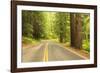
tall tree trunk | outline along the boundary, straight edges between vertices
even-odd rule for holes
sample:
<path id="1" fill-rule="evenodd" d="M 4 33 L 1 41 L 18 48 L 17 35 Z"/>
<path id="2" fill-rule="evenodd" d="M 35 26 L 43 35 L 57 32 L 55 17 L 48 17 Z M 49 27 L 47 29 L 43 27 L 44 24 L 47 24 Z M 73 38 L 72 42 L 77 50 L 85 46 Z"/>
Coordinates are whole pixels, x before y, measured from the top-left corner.
<path id="1" fill-rule="evenodd" d="M 81 49 L 82 47 L 82 21 L 81 14 L 78 14 L 74 13 L 76 14 L 72 13 L 70 15 L 70 20 L 71 28 L 70 26 L 71 34 L 71 46 L 77 48 Z"/>
<path id="2" fill-rule="evenodd" d="M 61 32 L 60 34 L 59 40 L 62 44 L 63 42 L 63 36 Z"/>

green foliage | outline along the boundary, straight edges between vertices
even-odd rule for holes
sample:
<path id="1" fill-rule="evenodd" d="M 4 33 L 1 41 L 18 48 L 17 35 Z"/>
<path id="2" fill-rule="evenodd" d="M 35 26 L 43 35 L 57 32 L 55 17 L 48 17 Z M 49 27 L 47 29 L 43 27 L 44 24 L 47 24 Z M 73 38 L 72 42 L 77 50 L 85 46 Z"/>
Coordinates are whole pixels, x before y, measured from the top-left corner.
<path id="1" fill-rule="evenodd" d="M 33 44 L 34 45 L 40 43 L 40 40 L 38 40 L 26 37 L 22 37 L 22 43 L 25 44 Z"/>
<path id="2" fill-rule="evenodd" d="M 33 40 L 30 38 L 26 37 L 22 37 L 22 43 L 27 44 L 31 44 Z"/>
<path id="3" fill-rule="evenodd" d="M 69 13 L 67 13 L 61 12 L 63 13 L 59 12 L 57 14 L 56 12 L 56 17 L 55 24 L 54 29 L 55 27 L 55 32 L 58 37 L 60 42 L 66 42 L 69 38 L 70 37 L 66 35 L 69 35 L 69 21 L 68 23 L 69 19 L 69 16 L 68 18 Z M 68 39 L 67 40 L 67 38 L 68 38 Z"/>
<path id="4" fill-rule="evenodd" d="M 31 17 L 31 13 L 27 11 L 22 11 L 22 20 L 23 18 L 22 23 L 22 35 L 28 37 L 32 37 L 33 30 L 33 26 L 31 24 L 31 20 L 30 22 Z"/>
<path id="5" fill-rule="evenodd" d="M 23 32 L 24 30 L 23 35 L 28 37 L 32 37 L 32 31 L 33 33 L 32 27 L 33 26 L 28 23 L 25 23 L 23 27 Z M 28 28 L 27 29 L 27 27 L 28 27 Z"/>
<path id="6" fill-rule="evenodd" d="M 87 39 L 88 41 L 90 34 L 89 36 L 90 32 L 90 15 L 88 14 L 82 14 L 83 22 L 82 20 L 83 24 L 83 28 L 81 29 L 83 29 L 83 33 L 84 39 Z"/>
<path id="7" fill-rule="evenodd" d="M 33 31 L 33 38 L 38 39 L 42 37 L 43 33 L 43 29 L 44 19 L 43 21 L 44 17 L 43 14 L 42 16 L 43 12 L 39 12 L 35 11 L 36 12 L 32 12 L 32 19 Z"/>
<path id="8" fill-rule="evenodd" d="M 83 45 L 82 45 L 84 50 L 88 51 L 89 53 L 90 51 L 90 45 L 89 41 L 85 40 L 83 40 Z"/>
<path id="9" fill-rule="evenodd" d="M 43 38 L 46 39 L 51 39 L 54 38 L 52 39 L 56 38 L 56 34 L 54 32 L 54 26 L 55 16 L 55 12 L 43 12 L 44 18 L 44 22 L 43 27 L 44 25 L 43 32 L 44 30 Z"/>
<path id="10" fill-rule="evenodd" d="M 82 45 L 83 49 L 84 49 L 89 52 L 90 52 L 90 15 L 88 14 L 82 14 L 82 16 L 83 22 L 82 20 L 83 24 L 82 26 L 83 28 L 82 27 L 83 31 L 82 34 L 83 32 L 83 44 Z"/>

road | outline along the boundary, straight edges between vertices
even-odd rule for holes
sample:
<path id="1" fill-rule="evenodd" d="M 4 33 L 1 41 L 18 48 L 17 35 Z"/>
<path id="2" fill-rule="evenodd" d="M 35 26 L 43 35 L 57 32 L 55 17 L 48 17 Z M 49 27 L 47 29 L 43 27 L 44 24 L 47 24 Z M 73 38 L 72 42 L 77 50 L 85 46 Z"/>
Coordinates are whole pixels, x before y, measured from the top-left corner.
<path id="1" fill-rule="evenodd" d="M 81 60 L 85 59 L 81 56 L 71 51 L 64 47 L 63 47 L 57 43 L 49 41 L 44 41 L 46 42 L 42 42 L 42 44 L 36 47 L 32 47 L 27 49 L 23 49 L 22 52 L 22 62 L 38 62 L 45 61 L 43 62 L 54 61 L 58 61 L 73 60 Z"/>

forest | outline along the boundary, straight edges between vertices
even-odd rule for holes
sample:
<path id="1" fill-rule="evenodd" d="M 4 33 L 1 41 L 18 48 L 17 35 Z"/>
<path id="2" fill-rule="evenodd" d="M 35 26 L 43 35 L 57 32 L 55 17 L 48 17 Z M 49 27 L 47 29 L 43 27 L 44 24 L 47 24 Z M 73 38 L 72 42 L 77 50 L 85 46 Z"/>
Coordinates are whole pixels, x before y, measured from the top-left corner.
<path id="1" fill-rule="evenodd" d="M 31 44 L 35 45 L 40 43 L 42 39 L 43 40 L 49 40 L 63 44 L 65 44 L 65 46 L 69 46 L 77 49 L 83 49 L 88 52 L 90 52 L 90 17 L 89 13 L 78 13 L 62 12 L 53 12 L 47 11 L 49 12 L 43 11 L 36 11 L 22 10 L 22 43 L 25 44 Z"/>

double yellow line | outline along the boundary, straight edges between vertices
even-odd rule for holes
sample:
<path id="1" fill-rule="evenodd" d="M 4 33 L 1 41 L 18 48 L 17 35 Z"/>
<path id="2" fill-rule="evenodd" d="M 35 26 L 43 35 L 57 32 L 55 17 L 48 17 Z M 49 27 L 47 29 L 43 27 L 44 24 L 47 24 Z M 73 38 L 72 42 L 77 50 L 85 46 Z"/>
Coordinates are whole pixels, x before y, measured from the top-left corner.
<path id="1" fill-rule="evenodd" d="M 48 43 L 46 43 L 45 46 L 43 59 L 44 62 L 48 62 Z"/>

